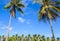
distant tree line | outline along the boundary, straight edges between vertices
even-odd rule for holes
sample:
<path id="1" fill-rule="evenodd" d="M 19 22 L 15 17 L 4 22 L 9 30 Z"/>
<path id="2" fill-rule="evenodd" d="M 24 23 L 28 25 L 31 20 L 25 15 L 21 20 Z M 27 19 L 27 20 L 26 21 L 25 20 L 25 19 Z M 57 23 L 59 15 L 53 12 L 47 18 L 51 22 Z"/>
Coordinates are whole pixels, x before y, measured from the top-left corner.
<path id="1" fill-rule="evenodd" d="M 54 38 L 50 37 L 46 37 L 43 35 L 41 36 L 40 34 L 36 35 L 38 34 L 31 35 L 29 34 L 26 36 L 25 37 L 23 33 L 20 37 L 17 33 L 16 35 L 13 35 L 8 37 L 8 41 L 54 41 L 54 39 Z M 6 38 L 3 34 L 3 36 L 0 36 L 0 41 L 6 41 L 5 37 Z M 60 41 L 60 40 L 59 36 L 58 38 L 55 38 L 55 39 L 56 41 Z"/>

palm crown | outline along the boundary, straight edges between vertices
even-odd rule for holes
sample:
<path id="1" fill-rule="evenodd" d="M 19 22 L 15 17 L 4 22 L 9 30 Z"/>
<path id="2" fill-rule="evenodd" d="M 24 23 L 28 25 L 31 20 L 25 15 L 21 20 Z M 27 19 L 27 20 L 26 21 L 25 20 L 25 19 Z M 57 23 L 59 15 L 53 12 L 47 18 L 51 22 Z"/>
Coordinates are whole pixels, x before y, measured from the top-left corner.
<path id="1" fill-rule="evenodd" d="M 45 21 L 46 20 L 54 20 L 55 21 L 59 16 L 60 15 L 56 12 L 60 12 L 60 7 L 55 5 L 60 4 L 60 2 L 55 1 L 57 2 L 53 2 L 49 0 L 44 0 L 42 1 L 43 3 L 40 10 L 38 15 L 38 19 L 41 20 L 41 19 Z"/>
<path id="2" fill-rule="evenodd" d="M 7 9 L 11 9 L 10 10 L 11 15 L 15 17 L 16 15 L 16 10 L 17 10 L 23 14 L 23 12 L 21 8 L 21 7 L 25 7 L 24 4 L 22 4 L 20 0 L 11 0 L 9 4 L 8 4 L 3 8 Z"/>

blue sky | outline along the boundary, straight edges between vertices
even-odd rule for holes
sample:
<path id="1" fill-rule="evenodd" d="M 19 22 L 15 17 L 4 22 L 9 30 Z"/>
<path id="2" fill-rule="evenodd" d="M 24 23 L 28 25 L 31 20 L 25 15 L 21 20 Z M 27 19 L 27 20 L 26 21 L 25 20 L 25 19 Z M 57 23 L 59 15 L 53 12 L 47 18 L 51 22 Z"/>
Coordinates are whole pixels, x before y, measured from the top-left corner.
<path id="1" fill-rule="evenodd" d="M 31 34 L 31 35 L 36 34 L 45 35 L 47 38 L 48 36 L 51 37 L 52 36 L 50 26 L 48 22 L 46 23 L 42 22 L 44 21 L 39 22 L 38 19 L 38 14 L 39 8 L 42 6 L 37 3 L 33 4 L 32 5 L 32 0 L 24 0 L 26 1 L 22 1 L 24 5 L 25 3 L 26 7 L 22 9 L 24 12 L 24 16 L 21 16 L 19 12 L 17 12 L 16 16 L 17 14 L 17 17 L 12 19 L 12 21 L 10 31 L 10 35 L 14 35 L 14 34 L 18 33 L 19 35 L 24 34 L 24 35 Z M 2 0 L 4 1 L 0 0 L 0 35 L 6 35 L 8 23 L 10 14 L 9 10 L 5 10 L 3 9 L 6 4 L 10 2 L 7 0 Z M 54 31 L 55 37 L 60 37 L 60 26 L 59 28 L 60 24 L 60 19 L 58 17 L 57 21 L 52 23 L 52 24 Z"/>

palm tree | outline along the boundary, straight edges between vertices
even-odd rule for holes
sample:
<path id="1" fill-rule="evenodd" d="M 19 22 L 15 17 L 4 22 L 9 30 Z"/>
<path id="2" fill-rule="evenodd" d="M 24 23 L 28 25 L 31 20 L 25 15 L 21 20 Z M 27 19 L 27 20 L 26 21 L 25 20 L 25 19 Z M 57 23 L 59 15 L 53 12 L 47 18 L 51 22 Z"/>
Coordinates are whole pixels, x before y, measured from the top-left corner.
<path id="1" fill-rule="evenodd" d="M 21 39 L 21 41 L 24 41 L 24 34 L 22 34 Z"/>
<path id="2" fill-rule="evenodd" d="M 28 40 L 27 38 L 29 37 L 25 36 L 25 41 L 29 41 Z"/>
<path id="3" fill-rule="evenodd" d="M 3 34 L 2 39 L 1 41 L 5 41 L 5 38 Z"/>
<path id="4" fill-rule="evenodd" d="M 38 41 L 42 40 L 41 39 L 41 37 L 38 33 Z"/>
<path id="5" fill-rule="evenodd" d="M 29 41 L 31 40 L 31 38 L 30 34 L 28 34 L 27 39 Z"/>
<path id="6" fill-rule="evenodd" d="M 47 37 L 47 41 L 50 41 L 50 39 L 51 38 Z"/>
<path id="7" fill-rule="evenodd" d="M 39 21 L 42 20 L 45 22 L 48 21 L 49 22 L 52 33 L 52 36 L 55 40 L 54 31 L 53 30 L 51 21 L 56 21 L 56 20 L 60 15 L 56 12 L 60 12 L 60 7 L 58 6 L 60 3 L 60 2 L 57 1 L 53 2 L 50 0 L 37 0 L 38 2 L 41 1 L 42 5 L 40 11 L 39 9 L 38 17 Z M 58 4 L 58 5 L 57 6 L 57 4 Z"/>
<path id="8" fill-rule="evenodd" d="M 15 38 L 16 36 L 16 41 L 18 41 L 18 34 L 16 34 L 16 35 Z"/>
<path id="9" fill-rule="evenodd" d="M 19 35 L 18 37 L 18 41 L 21 41 L 21 37 Z"/>
<path id="10" fill-rule="evenodd" d="M 32 38 L 33 40 L 34 41 L 38 41 L 38 38 L 36 34 L 34 34 Z"/>
<path id="11" fill-rule="evenodd" d="M 41 41 L 46 41 L 45 38 L 44 34 L 41 38 L 43 40 Z"/>
<path id="12" fill-rule="evenodd" d="M 1 35 L 0 37 L 0 41 L 1 41 Z"/>
<path id="13" fill-rule="evenodd" d="M 10 18 L 8 26 L 8 31 L 6 37 L 6 41 L 8 41 L 8 37 L 10 29 L 11 21 L 12 17 L 16 17 L 16 10 L 20 12 L 22 15 L 23 13 L 23 12 L 21 8 L 26 6 L 23 5 L 25 4 L 22 4 L 20 0 L 11 0 L 10 3 L 5 6 L 4 9 L 10 9 Z"/>
<path id="14" fill-rule="evenodd" d="M 60 38 L 57 38 L 57 41 L 60 41 Z"/>

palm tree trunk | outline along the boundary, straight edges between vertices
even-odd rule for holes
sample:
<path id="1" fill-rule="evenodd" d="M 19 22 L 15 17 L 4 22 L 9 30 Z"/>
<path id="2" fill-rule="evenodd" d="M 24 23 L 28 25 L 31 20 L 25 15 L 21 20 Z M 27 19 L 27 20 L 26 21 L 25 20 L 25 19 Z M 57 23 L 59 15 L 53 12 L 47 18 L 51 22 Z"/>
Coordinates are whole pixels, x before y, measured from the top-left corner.
<path id="1" fill-rule="evenodd" d="M 53 29 L 51 20 L 50 22 L 49 22 L 52 34 L 52 38 L 54 39 L 53 41 L 55 41 L 55 38 Z"/>
<path id="2" fill-rule="evenodd" d="M 7 30 L 8 30 L 6 34 L 6 41 L 8 41 L 9 31 L 10 33 L 10 27 L 12 18 L 11 14 L 10 17 Z"/>

